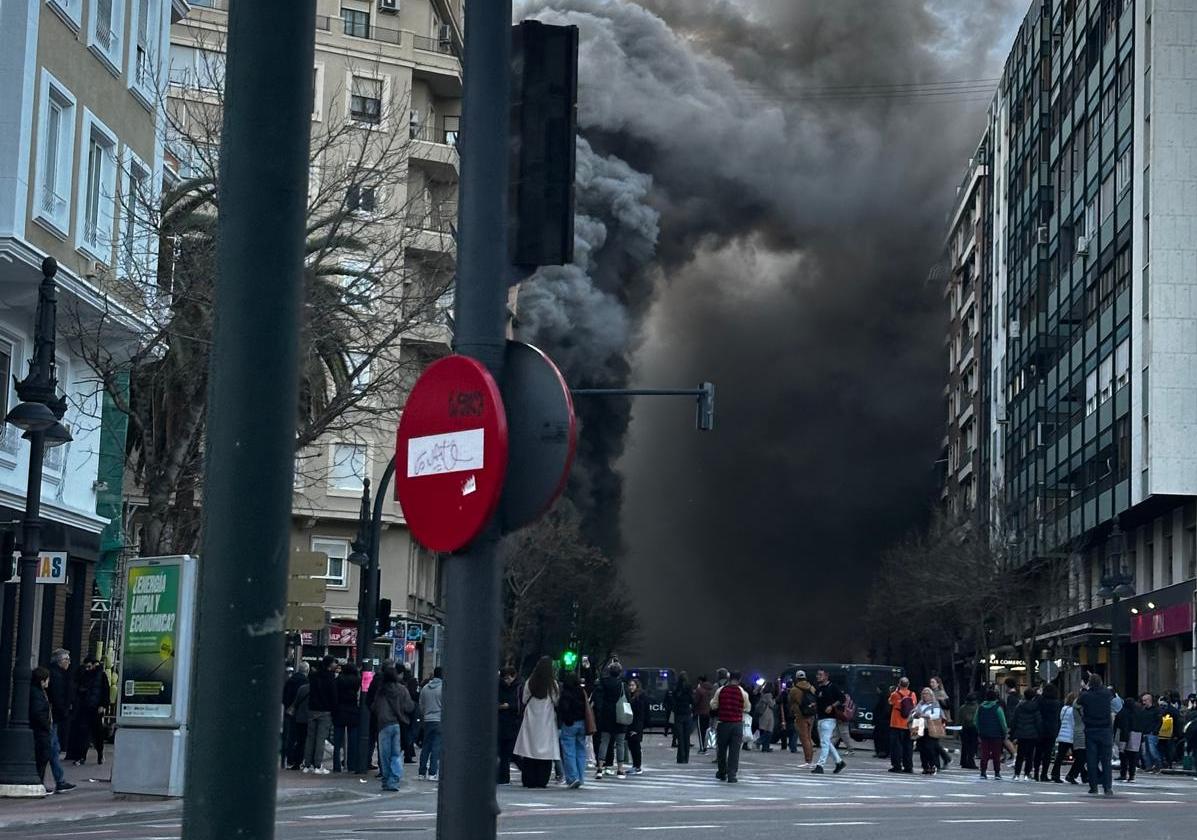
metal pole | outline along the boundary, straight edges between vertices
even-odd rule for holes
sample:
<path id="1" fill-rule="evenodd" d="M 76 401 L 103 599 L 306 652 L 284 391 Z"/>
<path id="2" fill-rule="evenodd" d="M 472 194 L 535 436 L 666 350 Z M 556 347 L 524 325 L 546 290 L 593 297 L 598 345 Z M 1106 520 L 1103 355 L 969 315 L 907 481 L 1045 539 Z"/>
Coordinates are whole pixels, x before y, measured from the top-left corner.
<path id="1" fill-rule="evenodd" d="M 210 370 L 205 475 L 203 544 L 199 572 L 198 621 L 182 834 L 188 840 L 268 839 L 274 837 L 278 739 L 281 721 L 286 583 L 288 571 L 298 376 L 298 336 L 301 308 L 314 53 L 315 0 L 230 3 L 216 266 L 216 314 Z"/>
<path id="2" fill-rule="evenodd" d="M 506 333 L 507 220 L 511 31 L 511 0 L 466 3 L 465 14 L 464 75 L 457 265 L 455 351 L 482 361 L 501 385 Z M 493 520 L 471 546 L 446 558 L 445 575 L 448 630 L 445 649 L 444 730 L 444 759 L 438 793 L 437 837 L 443 840 L 487 840 L 496 836 L 498 807 L 496 797 L 497 723 L 497 677 L 500 617 L 500 571 L 497 558 L 498 524 Z"/>
<path id="3" fill-rule="evenodd" d="M 368 669 L 372 670 L 372 637 L 366 638 L 365 627 L 372 627 L 377 619 L 375 608 L 379 596 L 378 579 L 382 510 L 395 469 L 395 460 L 393 456 L 388 463 L 380 480 L 373 501 L 373 510 L 366 539 L 368 562 L 362 567 L 363 597 L 369 607 L 368 615 L 364 607 L 360 612 L 362 619 L 359 629 L 359 659 L 363 672 Z M 363 695 L 359 711 L 359 772 L 368 772 L 371 748 L 370 711 Z"/>

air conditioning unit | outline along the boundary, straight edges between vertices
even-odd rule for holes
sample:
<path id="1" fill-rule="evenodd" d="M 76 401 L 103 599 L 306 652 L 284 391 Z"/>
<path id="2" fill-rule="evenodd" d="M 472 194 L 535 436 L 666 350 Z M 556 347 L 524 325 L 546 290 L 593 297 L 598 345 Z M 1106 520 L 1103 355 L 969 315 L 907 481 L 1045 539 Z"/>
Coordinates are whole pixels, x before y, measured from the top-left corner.
<path id="1" fill-rule="evenodd" d="M 400 8 L 399 0 L 378 0 L 378 8 L 380 12 L 392 14 L 396 14 L 399 12 Z"/>
<path id="2" fill-rule="evenodd" d="M 1008 333 L 1010 338 L 1015 339 L 1019 339 L 1021 336 L 1021 323 L 1016 319 L 1010 320 Z"/>
<path id="3" fill-rule="evenodd" d="M 441 47 L 450 47 L 452 44 L 452 30 L 450 25 L 446 24 L 440 24 L 437 29 L 438 35 L 438 41 Z"/>
<path id="4" fill-rule="evenodd" d="M 1049 242 L 1049 229 L 1047 225 L 1040 225 L 1037 230 L 1037 241 L 1039 245 L 1047 245 Z"/>
<path id="5" fill-rule="evenodd" d="M 84 273 L 87 278 L 92 279 L 96 278 L 102 275 L 107 271 L 107 267 L 103 262 L 96 260 L 88 260 L 84 268 Z"/>
<path id="6" fill-rule="evenodd" d="M 1089 257 L 1089 238 L 1085 236 L 1082 236 L 1077 238 L 1076 249 L 1077 256 L 1084 257 Z"/>

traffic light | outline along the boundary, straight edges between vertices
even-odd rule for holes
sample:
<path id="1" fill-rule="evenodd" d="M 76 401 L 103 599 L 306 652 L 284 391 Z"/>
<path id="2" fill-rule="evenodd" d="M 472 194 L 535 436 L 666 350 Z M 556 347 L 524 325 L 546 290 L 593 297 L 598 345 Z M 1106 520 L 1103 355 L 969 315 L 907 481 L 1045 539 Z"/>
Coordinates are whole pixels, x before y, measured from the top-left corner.
<path id="1" fill-rule="evenodd" d="M 379 600 L 377 610 L 378 634 L 380 636 L 384 635 L 391 629 L 392 617 L 391 615 L 392 603 L 389 598 L 383 598 Z"/>
<path id="2" fill-rule="evenodd" d="M 573 258 L 574 230 L 574 187 L 576 159 L 578 30 L 576 26 L 555 26 L 528 19 L 512 28 L 509 226 L 509 245 L 511 264 L 522 267 L 569 264 Z"/>
<path id="3" fill-rule="evenodd" d="M 710 431 L 714 429 L 715 411 L 715 386 L 709 382 L 704 382 L 700 387 L 701 394 L 699 395 L 696 422 L 697 428 L 702 431 Z"/>
<path id="4" fill-rule="evenodd" d="M 578 656 L 577 652 L 571 649 L 566 649 L 562 656 L 562 664 L 565 669 L 571 671 L 575 669 L 578 661 Z"/>

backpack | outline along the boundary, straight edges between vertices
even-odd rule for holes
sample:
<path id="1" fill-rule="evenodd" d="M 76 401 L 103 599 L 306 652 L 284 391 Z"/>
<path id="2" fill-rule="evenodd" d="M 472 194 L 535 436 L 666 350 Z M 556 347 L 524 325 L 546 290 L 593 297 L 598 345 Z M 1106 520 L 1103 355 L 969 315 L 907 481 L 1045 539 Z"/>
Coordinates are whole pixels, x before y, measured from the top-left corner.
<path id="1" fill-rule="evenodd" d="M 817 706 L 813 691 L 803 690 L 801 698 L 799 702 L 799 710 L 803 717 L 815 717 L 817 713 Z"/>
<path id="2" fill-rule="evenodd" d="M 851 696 L 845 693 L 843 701 L 836 710 L 836 719 L 842 722 L 850 722 L 854 720 L 856 715 L 856 706 Z"/>
<path id="3" fill-rule="evenodd" d="M 914 709 L 915 705 L 913 697 L 913 694 L 908 693 L 902 697 L 898 709 L 901 716 L 908 720 Z"/>

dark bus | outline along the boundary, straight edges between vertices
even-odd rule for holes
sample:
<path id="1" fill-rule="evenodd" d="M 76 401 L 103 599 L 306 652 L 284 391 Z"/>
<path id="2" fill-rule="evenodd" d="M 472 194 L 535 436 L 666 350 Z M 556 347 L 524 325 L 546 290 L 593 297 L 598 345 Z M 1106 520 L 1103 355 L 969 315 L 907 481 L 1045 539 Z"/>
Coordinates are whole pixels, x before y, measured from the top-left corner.
<path id="1" fill-rule="evenodd" d="M 649 709 L 646 729 L 658 728 L 667 732 L 670 715 L 667 699 L 669 694 L 676 686 L 676 673 L 673 669 L 638 667 L 626 669 L 624 676 L 626 681 L 634 678 L 638 680 L 647 699 Z"/>
<path id="2" fill-rule="evenodd" d="M 795 673 L 802 669 L 810 683 L 814 685 L 816 671 L 823 670 L 828 672 L 831 682 L 851 697 L 856 705 L 856 717 L 849 725 L 850 733 L 855 740 L 871 740 L 874 732 L 873 709 L 876 704 L 879 688 L 888 692 L 890 686 L 895 686 L 905 674 L 904 668 L 885 665 L 830 663 L 794 664 L 788 666 L 781 674 L 783 684 L 787 687 L 793 683 Z"/>

